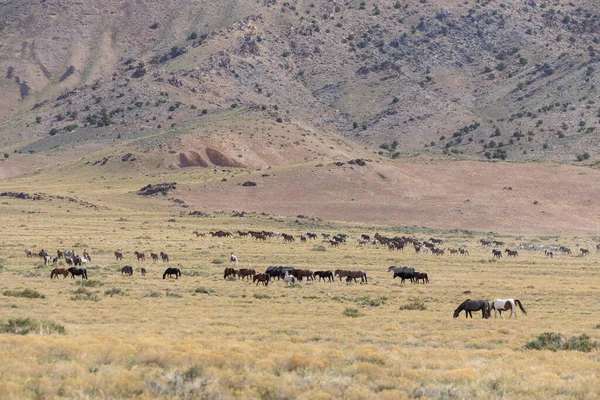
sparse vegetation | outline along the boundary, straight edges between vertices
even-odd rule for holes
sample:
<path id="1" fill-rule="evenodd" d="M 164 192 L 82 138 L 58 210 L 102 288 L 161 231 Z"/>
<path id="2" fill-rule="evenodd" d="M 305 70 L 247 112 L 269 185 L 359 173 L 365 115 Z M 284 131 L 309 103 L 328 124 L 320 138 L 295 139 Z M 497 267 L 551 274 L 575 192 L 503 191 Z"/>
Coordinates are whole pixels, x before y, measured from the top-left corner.
<path id="1" fill-rule="evenodd" d="M 63 335 L 66 334 L 66 330 L 64 326 L 58 324 L 52 321 L 44 320 L 40 320 L 29 318 L 13 318 L 5 322 L 0 322 L 0 333 L 4 333 L 22 335 L 26 335 L 30 333 L 34 334 L 43 335 L 59 334 Z"/>
<path id="2" fill-rule="evenodd" d="M 30 289 L 26 288 L 28 289 L 20 290 L 6 290 L 1 293 L 5 296 L 29 298 L 36 299 L 44 299 L 45 297 L 46 296 L 42 294 L 35 290 Z"/>

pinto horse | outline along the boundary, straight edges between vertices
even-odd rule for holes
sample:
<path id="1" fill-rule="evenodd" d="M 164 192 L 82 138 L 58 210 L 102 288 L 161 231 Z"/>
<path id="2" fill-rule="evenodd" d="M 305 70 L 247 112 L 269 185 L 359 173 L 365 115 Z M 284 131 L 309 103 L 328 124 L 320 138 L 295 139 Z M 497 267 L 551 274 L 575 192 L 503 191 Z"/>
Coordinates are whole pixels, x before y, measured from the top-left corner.
<path id="1" fill-rule="evenodd" d="M 175 278 L 178 279 L 178 277 L 181 277 L 181 272 L 179 268 L 167 268 L 163 274 L 163 279 L 166 279 L 167 276 L 172 277 L 170 276 L 175 275 Z"/>
<path id="2" fill-rule="evenodd" d="M 457 318 L 459 316 L 460 312 L 464 310 L 466 318 L 471 317 L 472 319 L 472 311 L 477 311 L 482 310 L 482 319 L 486 318 L 486 319 L 490 317 L 490 305 L 488 301 L 482 300 L 472 300 L 468 299 L 461 303 L 458 307 L 454 312 L 453 318 Z"/>
<path id="3" fill-rule="evenodd" d="M 56 268 L 54 269 L 53 269 L 50 275 L 50 277 L 52 280 L 55 276 L 58 280 L 58 275 L 63 275 L 63 278 L 65 278 L 68 276 L 69 272 L 67 269 L 63 268 Z"/>
<path id="4" fill-rule="evenodd" d="M 79 275 L 83 278 L 81 279 L 88 279 L 87 274 L 87 272 L 85 268 L 80 268 L 70 267 L 72 268 L 68 268 L 68 271 L 71 275 L 72 279 L 75 279 L 76 274 L 78 277 Z"/>
<path id="5" fill-rule="evenodd" d="M 509 320 L 513 314 L 517 319 L 516 307 L 518 306 L 525 315 L 527 314 L 520 300 L 516 299 L 495 299 L 491 304 L 491 309 L 493 309 L 495 314 L 495 319 L 497 316 L 497 312 L 499 312 L 502 319 L 502 311 L 506 311 L 510 310 Z"/>

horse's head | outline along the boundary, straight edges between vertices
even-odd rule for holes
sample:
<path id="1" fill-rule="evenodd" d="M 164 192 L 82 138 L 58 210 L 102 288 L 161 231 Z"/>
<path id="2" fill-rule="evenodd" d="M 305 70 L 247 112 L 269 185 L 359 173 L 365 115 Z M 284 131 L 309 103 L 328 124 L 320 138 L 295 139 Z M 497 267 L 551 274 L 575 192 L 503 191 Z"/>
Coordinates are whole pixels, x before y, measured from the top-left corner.
<path id="1" fill-rule="evenodd" d="M 388 268 L 388 272 L 392 271 L 395 266 L 391 266 Z"/>
<path id="2" fill-rule="evenodd" d="M 453 314 L 453 318 L 457 318 L 458 317 L 461 310 L 460 309 L 456 309 Z"/>

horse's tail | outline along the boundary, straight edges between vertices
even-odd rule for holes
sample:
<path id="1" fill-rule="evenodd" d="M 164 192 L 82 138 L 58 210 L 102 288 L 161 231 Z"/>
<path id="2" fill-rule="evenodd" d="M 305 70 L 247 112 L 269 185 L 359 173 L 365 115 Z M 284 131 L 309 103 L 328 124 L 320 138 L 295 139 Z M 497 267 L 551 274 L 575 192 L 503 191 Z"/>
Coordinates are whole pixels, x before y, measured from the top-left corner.
<path id="1" fill-rule="evenodd" d="M 515 302 L 522 312 L 526 315 L 527 315 L 527 313 L 523 307 L 521 302 L 519 301 L 521 300 L 515 299 Z"/>
<path id="2" fill-rule="evenodd" d="M 180 278 L 181 277 L 181 273 L 180 269 L 177 269 L 177 274 Z"/>
<path id="3" fill-rule="evenodd" d="M 364 273 L 365 283 L 368 283 L 367 275 L 365 271 Z"/>

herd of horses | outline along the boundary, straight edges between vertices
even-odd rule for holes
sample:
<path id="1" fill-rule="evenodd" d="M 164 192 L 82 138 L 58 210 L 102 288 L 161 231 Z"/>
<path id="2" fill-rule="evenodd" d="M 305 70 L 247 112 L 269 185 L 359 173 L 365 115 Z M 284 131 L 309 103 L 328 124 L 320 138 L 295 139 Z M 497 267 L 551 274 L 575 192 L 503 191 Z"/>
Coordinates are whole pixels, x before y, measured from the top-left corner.
<path id="1" fill-rule="evenodd" d="M 275 279 L 284 281 L 286 286 L 304 281 L 335 282 L 337 277 L 341 281 L 368 284 L 367 272 L 360 270 L 348 270 L 338 269 L 334 271 L 326 270 L 315 271 L 287 266 L 269 266 L 263 273 L 258 273 L 252 268 L 239 268 L 227 267 L 224 271 L 224 279 L 233 280 L 248 280 L 257 285 L 262 284 L 266 286 Z M 402 250 L 410 244 L 418 254 L 429 252 L 435 255 L 453 254 L 468 256 L 470 252 L 464 247 L 443 249 L 438 246 L 443 244 L 443 240 L 434 238 L 421 241 L 411 237 L 386 237 L 376 233 L 373 238 L 363 234 L 358 241 L 358 246 L 385 245 L 391 250 Z M 63 259 L 69 268 L 55 268 L 51 271 L 50 279 L 57 278 L 62 275 L 64 280 L 70 275 L 72 279 L 79 276 L 83 279 L 88 279 L 87 270 L 82 266 L 93 260 L 86 250 L 80 255 L 73 250 L 57 250 L 56 257 L 51 257 L 49 253 L 43 249 L 36 253 L 27 248 L 26 253 L 27 257 L 41 256 L 45 266 Z M 496 318 L 498 314 L 503 318 L 502 311 L 510 311 L 509 318 L 517 316 L 517 307 L 526 315 L 528 315 L 519 299 L 474 300 L 467 299 L 458 306 L 453 315 L 456 319 L 463 310 L 467 318 L 472 316 L 472 311 L 482 311 L 482 319 L 490 318 L 492 309 Z M 413 267 L 401 266 L 390 266 L 387 272 L 393 272 L 393 279 L 399 278 L 401 283 L 408 281 L 412 284 L 429 283 L 428 273 L 416 271 Z M 248 236 L 258 240 L 265 240 L 269 238 L 282 237 L 284 242 L 295 242 L 295 236 L 284 233 L 261 231 L 237 231 L 238 236 Z M 322 233 L 321 238 L 333 248 L 347 243 L 348 236 L 344 234 L 333 235 Z M 504 254 L 508 257 L 519 257 L 518 251 L 505 248 L 505 250 L 492 249 L 492 257 L 500 259 Z M 555 248 L 548 246 L 545 250 L 546 256 L 551 257 L 555 254 L 572 254 L 571 249 L 562 246 Z M 169 267 L 163 272 L 162 279 L 173 278 L 178 279 L 182 276 L 180 268 Z M 169 256 L 162 250 L 159 254 L 149 253 L 153 262 L 169 262 Z M 481 240 L 481 247 L 505 247 L 505 242 L 493 240 Z M 319 239 L 316 233 L 308 232 L 299 236 L 301 242 Z M 208 232 L 209 236 L 222 238 L 234 236 L 231 232 L 222 231 Z M 122 266 L 121 274 L 132 276 L 135 270 L 131 265 Z M 143 262 L 147 259 L 144 253 L 135 250 L 134 254 L 138 262 Z M 113 253 L 118 262 L 124 259 L 123 252 L 118 250 Z M 230 259 L 232 264 L 238 265 L 238 257 L 231 252 Z M 586 256 L 590 254 L 589 250 L 580 247 L 580 256 Z M 141 276 L 145 276 L 147 271 L 144 267 L 140 267 Z M 196 237 L 206 237 L 206 234 L 195 231 Z M 531 249 L 518 244 L 517 248 Z M 600 244 L 595 248 L 600 252 Z"/>

